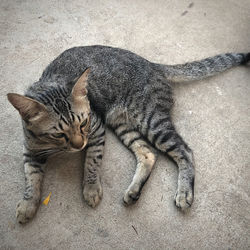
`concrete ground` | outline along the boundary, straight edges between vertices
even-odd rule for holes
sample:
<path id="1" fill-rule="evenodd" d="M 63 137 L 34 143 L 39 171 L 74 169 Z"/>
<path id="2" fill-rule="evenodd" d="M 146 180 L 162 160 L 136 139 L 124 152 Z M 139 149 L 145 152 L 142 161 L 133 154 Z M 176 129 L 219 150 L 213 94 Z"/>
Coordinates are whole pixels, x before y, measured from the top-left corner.
<path id="1" fill-rule="evenodd" d="M 100 205 L 95 209 L 89 208 L 82 199 L 82 164 L 80 155 L 66 155 L 50 160 L 46 173 L 42 195 L 43 200 L 51 191 L 52 195 L 48 206 L 41 205 L 35 218 L 25 226 L 18 225 L 15 221 L 15 207 L 23 192 L 24 186 L 24 179 L 22 167 L 22 129 L 18 114 L 7 101 L 6 96 L 8 92 L 22 93 L 28 85 L 37 80 L 48 63 L 65 49 L 80 45 L 100 44 L 126 48 L 152 61 L 164 63 L 180 63 L 213 55 L 224 52 L 250 52 L 250 0 L 209 0 L 169 0 L 85 1 L 79 0 L 67 1 L 45 0 L 1 0 L 0 5 L 1 22 L 0 37 L 0 75 L 1 92 L 0 107 L 1 132 L 0 141 L 1 158 L 0 177 L 0 249 L 246 249 L 250 249 L 250 201 L 249 194 L 250 166 L 249 145 L 250 133 L 250 67 L 239 67 L 213 78 L 199 82 L 184 84 L 178 84 L 174 87 L 176 100 L 173 116 L 177 129 L 194 151 L 196 164 L 195 201 L 190 211 L 184 214 L 176 209 L 173 202 L 177 181 L 177 168 L 166 157 L 160 156 L 153 172 L 137 204 L 128 208 L 122 206 L 122 197 L 133 176 L 135 161 L 132 155 L 116 138 L 112 133 L 108 131 L 103 166 L 103 182 L 104 196 Z"/>

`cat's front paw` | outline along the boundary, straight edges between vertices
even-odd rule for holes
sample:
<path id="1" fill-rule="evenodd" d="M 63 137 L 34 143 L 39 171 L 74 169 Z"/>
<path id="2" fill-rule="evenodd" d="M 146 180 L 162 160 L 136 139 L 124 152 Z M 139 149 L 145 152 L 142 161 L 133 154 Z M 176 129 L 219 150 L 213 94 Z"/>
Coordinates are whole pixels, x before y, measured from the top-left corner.
<path id="1" fill-rule="evenodd" d="M 123 201 L 125 205 L 129 205 L 133 204 L 139 199 L 140 195 L 140 186 L 138 185 L 133 185 L 133 186 L 128 188 L 125 193 L 123 200 Z"/>
<path id="2" fill-rule="evenodd" d="M 185 188 L 178 188 L 178 189 L 175 196 L 175 205 L 179 208 L 184 211 L 185 210 L 191 206 L 193 201 L 193 192 L 192 187 L 189 187 Z"/>
<path id="3" fill-rule="evenodd" d="M 98 205 L 102 198 L 103 193 L 102 191 L 102 187 L 100 182 L 99 182 L 95 184 L 85 184 L 83 188 L 83 194 L 84 198 L 88 205 L 94 208 L 95 207 Z"/>
<path id="4" fill-rule="evenodd" d="M 22 224 L 26 223 L 27 222 L 32 218 L 33 218 L 35 214 L 38 207 L 39 202 L 35 202 L 32 200 L 22 200 L 17 204 L 16 211 L 16 217 L 18 222 Z"/>

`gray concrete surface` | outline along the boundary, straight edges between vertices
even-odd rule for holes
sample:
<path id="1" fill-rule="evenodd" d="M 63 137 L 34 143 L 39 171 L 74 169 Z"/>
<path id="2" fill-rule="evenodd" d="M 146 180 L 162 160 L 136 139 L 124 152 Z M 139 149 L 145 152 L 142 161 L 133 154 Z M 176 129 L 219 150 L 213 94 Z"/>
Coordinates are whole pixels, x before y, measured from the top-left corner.
<path id="1" fill-rule="evenodd" d="M 249 169 L 250 165 L 249 149 L 250 127 L 250 68 L 244 67 L 234 69 L 219 76 L 204 81 L 175 86 L 176 105 L 173 111 L 174 120 L 179 132 L 194 150 L 196 163 L 195 201 L 190 211 L 184 215 L 176 209 L 173 202 L 177 177 L 177 170 L 173 163 L 161 155 L 137 205 L 127 208 L 122 205 L 122 197 L 133 176 L 135 161 L 129 151 L 122 146 L 112 133 L 108 132 L 103 165 L 103 180 L 104 196 L 100 205 L 95 209 L 91 209 L 83 202 L 81 185 L 82 169 L 80 156 L 65 155 L 56 159 L 51 159 L 46 174 L 42 196 L 44 198 L 52 191 L 51 201 L 48 206 L 41 205 L 36 217 L 24 227 L 15 223 L 15 207 L 22 194 L 24 187 L 24 180 L 22 168 L 22 131 L 19 116 L 5 98 L 8 92 L 22 93 L 28 85 L 38 79 L 45 66 L 56 56 L 67 48 L 78 45 L 104 44 L 125 48 L 135 52 L 152 61 L 166 63 L 182 63 L 188 60 L 198 59 L 224 52 L 250 52 L 250 0 L 244 0 L 182 0 L 178 1 L 170 0 L 85 1 L 79 0 L 68 1 L 8 0 L 1 0 L 0 5 L 1 22 L 0 37 L 0 76 L 1 91 L 0 108 L 1 132 L 0 155 L 1 159 L 0 176 L 0 249 L 7 249 L 250 249 Z"/>

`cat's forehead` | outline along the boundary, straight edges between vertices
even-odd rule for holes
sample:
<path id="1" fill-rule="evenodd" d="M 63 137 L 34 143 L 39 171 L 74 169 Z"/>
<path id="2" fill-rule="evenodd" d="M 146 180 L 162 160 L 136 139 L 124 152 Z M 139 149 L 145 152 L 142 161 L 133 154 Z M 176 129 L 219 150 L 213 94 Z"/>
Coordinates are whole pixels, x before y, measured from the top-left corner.
<path id="1" fill-rule="evenodd" d="M 87 117 L 90 111 L 89 103 L 88 100 L 82 100 L 77 102 L 73 102 L 71 98 L 61 99 L 63 98 L 55 98 L 54 101 L 53 109 L 55 113 L 56 113 L 61 117 L 63 117 L 69 121 L 81 120 Z M 75 115 L 78 119 L 74 119 Z M 78 118 L 80 117 L 81 119 Z"/>
<path id="2" fill-rule="evenodd" d="M 70 114 L 73 110 L 72 109 L 72 105 L 66 100 L 61 99 L 57 98 L 55 98 L 54 103 L 54 107 L 53 107 L 55 112 L 59 114 L 57 115 L 63 115 L 65 118 L 70 119 Z"/>
<path id="3" fill-rule="evenodd" d="M 79 99 L 75 100 L 72 97 L 70 92 L 61 87 L 57 86 L 57 88 L 53 87 L 48 89 L 46 94 L 42 93 L 37 93 L 38 100 L 40 101 L 51 109 L 52 108 L 54 112 L 58 115 L 62 115 L 68 118 L 70 117 L 70 113 L 72 112 L 77 113 L 88 112 L 90 108 L 89 107 L 89 102 L 87 97 L 77 98 Z"/>

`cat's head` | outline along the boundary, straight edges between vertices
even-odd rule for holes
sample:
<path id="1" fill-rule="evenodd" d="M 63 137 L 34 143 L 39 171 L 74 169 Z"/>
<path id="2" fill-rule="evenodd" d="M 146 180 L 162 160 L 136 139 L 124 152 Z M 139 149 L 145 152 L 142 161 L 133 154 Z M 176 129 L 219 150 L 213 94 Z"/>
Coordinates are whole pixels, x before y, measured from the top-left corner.
<path id="1" fill-rule="evenodd" d="M 90 126 L 90 107 L 87 95 L 87 79 L 90 70 L 88 68 L 76 82 L 73 87 L 70 95 L 66 95 L 60 91 L 53 92 L 53 96 L 45 91 L 42 93 L 45 95 L 35 99 L 43 98 L 47 100 L 42 102 L 36 100 L 28 97 L 13 93 L 9 93 L 7 96 L 11 104 L 19 111 L 20 115 L 24 122 L 24 130 L 27 143 L 32 150 L 52 150 L 78 151 L 83 149 L 87 143 Z"/>

